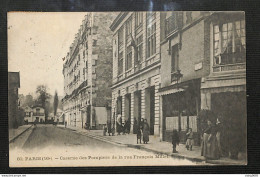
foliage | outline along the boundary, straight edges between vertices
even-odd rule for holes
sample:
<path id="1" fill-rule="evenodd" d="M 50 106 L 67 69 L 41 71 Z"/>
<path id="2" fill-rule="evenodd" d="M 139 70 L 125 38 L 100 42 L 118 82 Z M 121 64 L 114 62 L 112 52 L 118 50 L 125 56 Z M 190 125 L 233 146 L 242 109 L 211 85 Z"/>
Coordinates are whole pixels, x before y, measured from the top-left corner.
<path id="1" fill-rule="evenodd" d="M 25 107 L 27 106 L 32 107 L 34 104 L 34 100 L 32 95 L 29 94 L 25 96 L 25 98 L 24 102 L 22 106 Z"/>
<path id="2" fill-rule="evenodd" d="M 54 116 L 56 116 L 58 105 L 59 102 L 58 95 L 57 91 L 55 91 L 54 100 L 53 104 L 54 112 Z"/>
<path id="3" fill-rule="evenodd" d="M 48 92 L 48 87 L 44 85 L 39 85 L 38 87 L 37 85 L 36 92 L 38 95 L 38 103 L 40 103 L 44 109 L 45 111 L 45 120 L 48 116 L 48 110 L 46 108 L 46 104 L 49 100 L 50 98 L 50 94 Z"/>

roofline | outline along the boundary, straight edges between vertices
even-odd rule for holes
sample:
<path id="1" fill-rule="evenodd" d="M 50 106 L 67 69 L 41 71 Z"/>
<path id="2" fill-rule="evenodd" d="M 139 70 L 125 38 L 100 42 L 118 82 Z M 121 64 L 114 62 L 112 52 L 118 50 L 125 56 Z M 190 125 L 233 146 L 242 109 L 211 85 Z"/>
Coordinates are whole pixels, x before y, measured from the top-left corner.
<path id="1" fill-rule="evenodd" d="M 120 14 L 118 15 L 110 26 L 110 29 L 113 31 L 117 28 L 120 23 L 126 16 L 129 12 L 120 12 Z"/>

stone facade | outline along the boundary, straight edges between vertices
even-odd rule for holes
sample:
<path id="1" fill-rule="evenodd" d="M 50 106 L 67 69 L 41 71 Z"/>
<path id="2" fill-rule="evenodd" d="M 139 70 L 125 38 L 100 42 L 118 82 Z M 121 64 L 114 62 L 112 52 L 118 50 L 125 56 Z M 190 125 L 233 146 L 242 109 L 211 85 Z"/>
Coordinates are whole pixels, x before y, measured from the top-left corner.
<path id="1" fill-rule="evenodd" d="M 161 80 L 160 73 L 160 12 L 154 12 L 150 13 L 142 12 L 121 12 L 110 27 L 113 32 L 113 74 L 112 97 L 112 124 L 115 124 L 116 116 L 121 113 L 123 123 L 128 120 L 131 124 L 131 128 L 130 131 L 133 132 L 135 121 L 138 125 L 141 119 L 141 118 L 146 119 L 150 127 L 150 134 L 159 135 L 159 122 L 160 117 L 159 108 L 159 99 L 158 90 L 160 87 Z"/>
<path id="2" fill-rule="evenodd" d="M 107 110 L 109 109 L 111 100 L 111 89 L 110 89 L 112 74 L 112 33 L 109 28 L 109 26 L 117 14 L 115 13 L 104 13 L 98 12 L 92 13 L 89 12 L 85 17 L 79 30 L 75 36 L 75 40 L 71 45 L 70 50 L 67 55 L 63 68 L 64 82 L 64 88 L 65 96 L 62 101 L 63 105 L 65 120 L 69 126 L 84 127 L 86 122 L 90 128 L 99 128 L 99 122 L 104 122 L 103 118 L 107 121 L 107 117 L 101 116 L 97 116 L 95 108 L 98 107 L 103 107 Z"/>

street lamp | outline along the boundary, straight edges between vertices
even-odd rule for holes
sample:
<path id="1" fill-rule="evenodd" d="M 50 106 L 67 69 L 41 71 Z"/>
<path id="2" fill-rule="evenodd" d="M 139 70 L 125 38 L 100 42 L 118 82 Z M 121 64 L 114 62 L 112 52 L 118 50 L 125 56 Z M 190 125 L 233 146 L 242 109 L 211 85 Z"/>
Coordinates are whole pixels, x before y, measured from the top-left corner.
<path id="1" fill-rule="evenodd" d="M 181 129 L 181 123 L 180 108 L 180 102 L 179 104 L 180 100 L 180 96 L 178 92 L 179 88 L 179 81 L 182 76 L 183 78 L 183 74 L 181 74 L 181 70 L 179 69 L 178 68 L 177 72 L 176 72 L 172 75 L 176 78 L 177 84 L 177 94 L 178 108 L 178 128 L 180 133 Z"/>

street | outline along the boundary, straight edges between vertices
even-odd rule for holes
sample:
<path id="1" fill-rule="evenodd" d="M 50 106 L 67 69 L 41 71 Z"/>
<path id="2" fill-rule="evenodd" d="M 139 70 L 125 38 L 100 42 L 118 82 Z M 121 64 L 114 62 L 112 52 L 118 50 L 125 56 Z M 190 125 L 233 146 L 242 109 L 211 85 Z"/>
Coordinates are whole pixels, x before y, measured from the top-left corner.
<path id="1" fill-rule="evenodd" d="M 199 163 L 197 163 L 182 159 L 173 158 L 167 155 L 155 154 L 154 153 L 127 147 L 123 146 L 119 146 L 108 143 L 85 136 L 77 133 L 69 129 L 61 128 L 51 125 L 37 125 L 37 127 L 34 127 L 31 134 L 30 134 L 25 142 L 21 148 L 21 139 L 25 137 L 26 135 L 17 138 L 14 142 L 10 144 L 10 154 L 15 157 L 20 156 L 25 158 L 32 157 L 38 157 L 53 158 L 54 164 L 56 158 L 56 163 L 64 163 L 64 166 L 68 166 L 71 165 L 71 160 L 75 160 L 72 164 L 78 166 L 91 165 L 96 165 L 100 164 L 100 160 L 107 160 L 107 163 L 102 162 L 102 165 L 109 166 L 120 165 L 153 165 L 157 164 L 162 165 L 195 165 Z M 37 165 L 46 166 L 41 160 L 41 164 L 37 162 Z M 35 165 L 30 162 L 30 166 Z M 46 161 L 50 165 L 50 161 Z M 23 165 L 27 165 L 25 161 Z M 91 164 L 88 163 L 91 161 Z"/>

